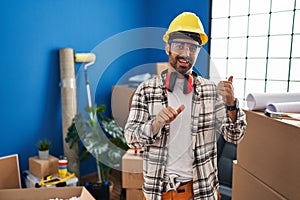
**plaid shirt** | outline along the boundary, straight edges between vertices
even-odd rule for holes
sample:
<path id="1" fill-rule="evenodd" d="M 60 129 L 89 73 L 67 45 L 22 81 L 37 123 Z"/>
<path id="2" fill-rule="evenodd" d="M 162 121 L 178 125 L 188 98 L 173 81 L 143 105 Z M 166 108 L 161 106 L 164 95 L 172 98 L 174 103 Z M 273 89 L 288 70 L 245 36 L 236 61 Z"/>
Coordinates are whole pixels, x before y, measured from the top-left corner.
<path id="1" fill-rule="evenodd" d="M 216 199 L 216 194 L 219 184 L 217 174 L 217 159 L 216 132 L 221 133 L 228 142 L 238 143 L 242 138 L 246 128 L 246 117 L 244 112 L 239 109 L 237 113 L 237 121 L 233 124 L 226 112 L 225 106 L 221 98 L 216 92 L 216 84 L 199 76 L 194 79 L 194 90 L 192 99 L 191 122 L 192 146 L 194 157 L 193 168 L 193 182 L 194 200 L 200 199 L 207 200 Z M 133 97 L 130 111 L 125 130 L 125 137 L 128 144 L 131 148 L 143 148 L 144 152 L 143 169 L 144 180 L 143 189 L 144 194 L 147 200 L 160 200 L 162 197 L 163 184 L 168 155 L 168 150 L 166 146 L 168 137 L 170 130 L 170 125 L 166 124 L 156 135 L 152 131 L 152 123 L 154 118 L 162 108 L 168 106 L 167 92 L 164 84 L 165 74 L 146 81 L 139 85 Z"/>

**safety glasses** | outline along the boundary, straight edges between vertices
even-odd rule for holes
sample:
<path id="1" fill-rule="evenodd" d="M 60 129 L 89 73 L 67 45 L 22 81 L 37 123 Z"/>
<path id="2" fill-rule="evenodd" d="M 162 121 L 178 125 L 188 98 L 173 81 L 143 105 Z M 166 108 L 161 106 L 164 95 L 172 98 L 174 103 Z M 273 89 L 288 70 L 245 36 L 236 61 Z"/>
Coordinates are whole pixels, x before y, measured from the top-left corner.
<path id="1" fill-rule="evenodd" d="M 191 54 L 195 54 L 199 53 L 199 52 L 202 47 L 201 45 L 193 44 L 195 43 L 183 42 L 179 41 L 169 40 L 170 48 L 171 46 L 171 51 L 181 54 L 179 53 L 183 53 L 187 48 Z"/>

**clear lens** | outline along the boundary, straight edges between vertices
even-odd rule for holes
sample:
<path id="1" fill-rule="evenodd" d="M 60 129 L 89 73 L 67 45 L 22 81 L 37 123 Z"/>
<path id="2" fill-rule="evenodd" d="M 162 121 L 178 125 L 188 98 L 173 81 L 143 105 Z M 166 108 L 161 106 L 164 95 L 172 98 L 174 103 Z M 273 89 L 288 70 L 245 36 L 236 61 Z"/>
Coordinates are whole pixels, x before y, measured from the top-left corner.
<path id="1" fill-rule="evenodd" d="M 200 50 L 202 46 L 192 43 L 187 42 L 173 41 L 169 41 L 169 42 L 171 46 L 171 51 L 173 51 L 180 54 L 181 53 L 182 53 L 188 49 L 191 54 L 197 54 Z"/>

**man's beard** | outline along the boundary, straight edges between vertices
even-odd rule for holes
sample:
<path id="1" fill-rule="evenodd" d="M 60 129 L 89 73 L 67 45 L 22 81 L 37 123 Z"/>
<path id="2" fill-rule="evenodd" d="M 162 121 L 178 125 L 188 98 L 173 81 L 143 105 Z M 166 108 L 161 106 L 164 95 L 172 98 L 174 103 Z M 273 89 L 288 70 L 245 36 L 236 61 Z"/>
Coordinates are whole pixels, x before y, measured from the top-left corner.
<path id="1" fill-rule="evenodd" d="M 170 64 L 177 72 L 183 75 L 185 75 L 192 67 L 192 59 L 189 57 L 183 57 L 179 55 L 178 54 L 175 58 L 170 54 L 169 53 Z M 181 65 L 180 61 L 179 61 L 180 59 L 186 61 L 188 61 L 188 65 L 187 66 Z"/>

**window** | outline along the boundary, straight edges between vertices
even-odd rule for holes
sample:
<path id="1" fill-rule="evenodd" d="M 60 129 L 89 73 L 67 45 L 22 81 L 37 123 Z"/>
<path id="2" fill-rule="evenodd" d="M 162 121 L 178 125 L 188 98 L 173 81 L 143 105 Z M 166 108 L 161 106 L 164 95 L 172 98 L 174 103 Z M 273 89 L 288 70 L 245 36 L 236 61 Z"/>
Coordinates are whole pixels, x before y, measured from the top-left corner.
<path id="1" fill-rule="evenodd" d="M 234 76 L 234 85 L 236 97 L 244 101 L 248 93 L 261 92 L 300 92 L 300 1 L 294 0 L 250 0 L 213 0 L 212 5 L 211 28 L 211 41 L 210 56 L 211 56 L 209 78 L 217 82 L 225 79 L 232 75 Z"/>

